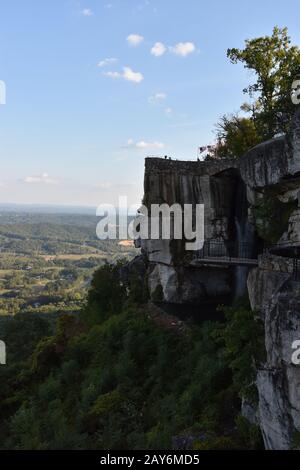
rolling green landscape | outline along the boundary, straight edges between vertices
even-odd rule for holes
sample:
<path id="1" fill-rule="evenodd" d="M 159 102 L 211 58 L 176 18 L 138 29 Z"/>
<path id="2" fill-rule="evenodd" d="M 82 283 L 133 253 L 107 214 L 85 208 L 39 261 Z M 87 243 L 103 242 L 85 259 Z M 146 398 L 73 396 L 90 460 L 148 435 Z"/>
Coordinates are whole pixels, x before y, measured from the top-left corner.
<path id="1" fill-rule="evenodd" d="M 65 312 L 75 312 L 81 309 L 94 271 L 107 262 L 114 262 L 120 259 L 131 259 L 138 251 L 128 243 L 124 246 L 122 242 L 111 240 L 100 241 L 96 235 L 96 226 L 98 219 L 93 215 L 70 214 L 47 214 L 27 212 L 8 212 L 0 210 L 0 315 L 15 315 L 19 313 L 59 314 Z"/>

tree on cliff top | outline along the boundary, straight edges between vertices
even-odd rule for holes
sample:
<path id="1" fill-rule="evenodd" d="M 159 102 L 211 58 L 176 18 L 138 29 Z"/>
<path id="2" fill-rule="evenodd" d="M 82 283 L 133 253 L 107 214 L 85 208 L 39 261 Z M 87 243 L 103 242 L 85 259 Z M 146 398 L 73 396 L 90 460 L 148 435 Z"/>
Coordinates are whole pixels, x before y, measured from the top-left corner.
<path id="1" fill-rule="evenodd" d="M 240 158 L 248 149 L 253 147 L 261 141 L 261 139 L 257 131 L 253 120 L 245 117 L 240 117 L 237 115 L 231 115 L 229 116 L 223 115 L 216 126 L 217 132 L 217 144 L 214 150 L 215 156 L 218 158 Z"/>
<path id="2" fill-rule="evenodd" d="M 287 28 L 282 28 L 275 27 L 271 36 L 266 36 L 257 38 L 250 40 L 246 40 L 244 49 L 231 48 L 227 50 L 227 55 L 233 64 L 240 62 L 248 69 L 254 72 L 256 81 L 243 90 L 245 94 L 248 94 L 252 102 L 242 106 L 243 110 L 251 112 L 253 118 L 263 138 L 271 138 L 279 132 L 285 131 L 287 126 L 294 111 L 294 106 L 291 100 L 291 91 L 293 81 L 299 76 L 300 70 L 300 49 L 296 46 L 292 46 Z"/>
<path id="3" fill-rule="evenodd" d="M 233 64 L 241 63 L 252 72 L 256 80 L 242 91 L 251 99 L 241 106 L 241 110 L 247 113 L 250 117 L 228 116 L 222 117 L 217 127 L 217 133 L 219 156 L 229 155 L 239 157 L 252 146 L 261 141 L 269 139 L 282 132 L 286 132 L 295 109 L 291 99 L 292 82 L 300 76 L 300 49 L 296 46 L 292 46 L 287 28 L 275 27 L 271 36 L 265 36 L 245 41 L 244 49 L 231 48 L 227 50 L 227 56 Z"/>

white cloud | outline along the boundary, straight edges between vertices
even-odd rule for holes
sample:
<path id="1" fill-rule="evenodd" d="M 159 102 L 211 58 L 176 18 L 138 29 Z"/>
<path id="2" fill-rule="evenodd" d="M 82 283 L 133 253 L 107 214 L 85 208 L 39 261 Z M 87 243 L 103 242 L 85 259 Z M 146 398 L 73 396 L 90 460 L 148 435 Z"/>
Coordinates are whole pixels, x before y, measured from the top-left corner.
<path id="1" fill-rule="evenodd" d="M 115 79 L 123 78 L 125 80 L 136 83 L 140 83 L 144 78 L 142 73 L 138 72 L 134 72 L 130 67 L 125 67 L 123 68 L 123 72 L 124 73 L 108 71 L 110 72 L 104 72 L 103 75 Z"/>
<path id="2" fill-rule="evenodd" d="M 139 45 L 143 42 L 144 38 L 144 37 L 138 34 L 131 34 L 127 37 L 127 41 L 130 46 L 134 46 L 135 47 Z"/>
<path id="3" fill-rule="evenodd" d="M 167 48 L 162 42 L 156 42 L 152 48 L 151 49 L 151 54 L 155 56 L 155 57 L 159 57 L 162 56 L 168 51 L 176 55 L 181 57 L 185 57 L 190 54 L 196 51 L 196 45 L 192 42 L 180 42 L 175 45 L 176 46 L 171 46 Z"/>
<path id="4" fill-rule="evenodd" d="M 112 57 L 113 58 L 106 58 L 102 60 L 98 63 L 98 67 L 104 67 L 106 66 L 117 62 L 117 59 Z"/>
<path id="5" fill-rule="evenodd" d="M 107 72 L 103 72 L 103 75 L 108 77 L 110 78 L 117 79 L 122 77 L 122 74 L 118 72 L 109 71 Z"/>
<path id="6" fill-rule="evenodd" d="M 194 43 L 192 42 L 181 42 L 172 47 L 170 47 L 170 51 L 175 54 L 182 57 L 185 57 L 190 54 L 196 51 L 196 47 Z"/>
<path id="7" fill-rule="evenodd" d="M 136 148 L 141 149 L 161 149 L 165 147 L 165 146 L 163 143 L 159 142 L 152 142 L 140 141 L 136 143 Z"/>
<path id="8" fill-rule="evenodd" d="M 44 173 L 40 175 L 29 176 L 25 177 L 23 181 L 24 182 L 28 184 L 34 184 L 38 183 L 47 184 L 58 184 L 58 180 L 52 178 L 46 173 Z"/>
<path id="9" fill-rule="evenodd" d="M 90 8 L 86 8 L 82 10 L 81 13 L 82 15 L 86 17 L 93 16 L 93 13 L 91 9 Z"/>
<path id="10" fill-rule="evenodd" d="M 139 83 L 144 79 L 143 75 L 139 72 L 134 72 L 131 68 L 127 67 L 124 67 L 123 72 L 123 77 L 125 80 L 137 83 Z"/>
<path id="11" fill-rule="evenodd" d="M 159 57 L 164 55 L 167 50 L 166 46 L 162 43 L 157 41 L 151 49 L 151 54 L 155 56 L 155 57 Z"/>
<path id="12" fill-rule="evenodd" d="M 135 148 L 140 150 L 157 149 L 163 149 L 165 146 L 165 144 L 161 142 L 156 141 L 152 142 L 144 141 L 146 140 L 141 140 L 136 142 L 132 139 L 128 139 L 126 148 Z"/>
<path id="13" fill-rule="evenodd" d="M 158 92 L 148 98 L 148 102 L 151 104 L 158 104 L 164 101 L 167 97 L 166 93 L 160 92 Z"/>

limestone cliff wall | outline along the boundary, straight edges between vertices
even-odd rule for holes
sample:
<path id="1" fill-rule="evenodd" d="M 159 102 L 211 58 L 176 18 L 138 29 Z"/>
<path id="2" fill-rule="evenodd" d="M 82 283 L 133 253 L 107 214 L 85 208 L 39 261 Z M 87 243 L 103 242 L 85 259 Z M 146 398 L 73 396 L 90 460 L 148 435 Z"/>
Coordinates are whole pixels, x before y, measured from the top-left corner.
<path id="1" fill-rule="evenodd" d="M 148 207 L 152 204 L 192 204 L 203 203 L 205 207 L 205 238 L 224 242 L 237 240 L 240 232 L 239 224 L 244 223 L 243 233 L 251 233 L 258 245 L 258 251 L 262 253 L 263 245 L 269 248 L 269 254 L 259 257 L 259 266 L 250 271 L 247 283 L 249 296 L 252 308 L 260 313 L 265 324 L 266 361 L 258 371 L 257 384 L 259 399 L 258 411 L 256 415 L 261 427 L 267 449 L 291 449 L 300 430 L 300 367 L 291 363 L 293 340 L 300 340 L 300 283 L 295 281 L 293 274 L 293 260 L 300 252 L 300 109 L 297 109 L 289 134 L 256 146 L 238 161 L 230 160 L 199 162 L 187 162 L 159 159 L 146 159 L 145 172 L 145 191 L 144 202 Z M 149 289 L 152 300 L 183 304 L 199 304 L 199 312 L 205 308 L 205 302 L 213 300 L 216 304 L 226 297 L 232 296 L 239 279 L 245 275 L 245 271 L 226 267 L 206 266 L 195 268 L 180 242 L 172 240 L 144 240 L 142 244 L 142 250 L 148 261 L 148 275 Z M 242 194 L 246 194 L 245 202 Z"/>
<path id="2" fill-rule="evenodd" d="M 293 447 L 300 430 L 300 367 L 292 363 L 293 342 L 300 339 L 300 283 L 294 281 L 292 273 L 293 267 L 290 259 L 271 255 L 267 255 L 261 258 L 257 269 L 252 270 L 248 278 L 249 294 L 252 308 L 262 314 L 265 325 L 265 343 L 267 356 L 266 361 L 258 371 L 257 380 L 257 385 L 259 396 L 259 420 L 265 443 L 267 449 L 285 450 Z"/>
<path id="3" fill-rule="evenodd" d="M 161 204 L 165 203 L 171 206 L 175 203 L 182 205 L 187 204 L 204 204 L 204 226 L 206 239 L 227 240 L 234 238 L 235 234 L 235 204 L 238 185 L 241 181 L 237 169 L 236 161 L 188 162 L 148 158 L 145 165 L 145 190 L 144 203 L 150 210 L 151 204 Z M 185 253 L 184 241 L 174 240 L 144 240 L 141 246 L 149 261 L 149 291 L 153 300 L 162 300 L 170 303 L 196 303 L 200 304 L 207 299 L 213 299 L 220 302 L 224 297 L 229 296 L 232 290 L 232 272 L 229 268 L 211 267 L 207 266 L 200 270 L 191 266 L 190 262 L 193 253 Z"/>
<path id="4" fill-rule="evenodd" d="M 278 137 L 258 145 L 249 151 L 240 159 L 239 164 L 241 175 L 243 179 L 249 188 L 262 189 L 275 185 L 284 185 L 290 181 L 290 186 L 293 186 L 293 179 L 299 177 L 300 165 L 300 112 L 298 108 L 293 119 L 289 133 L 285 136 Z"/>
<path id="5" fill-rule="evenodd" d="M 259 266 L 251 271 L 248 277 L 248 291 L 252 309 L 260 313 L 264 321 L 265 332 L 266 362 L 259 368 L 257 376 L 257 387 L 259 396 L 258 413 L 266 449 L 290 449 L 299 444 L 300 420 L 300 366 L 292 363 L 293 342 L 300 339 L 300 282 L 296 281 L 293 266 L 300 247 L 299 201 L 300 181 L 300 113 L 299 108 L 294 117 L 290 132 L 285 136 L 265 143 L 254 148 L 241 159 L 240 166 L 241 174 L 247 186 L 250 209 L 254 215 L 257 229 L 270 247 L 269 254 L 259 257 Z"/>

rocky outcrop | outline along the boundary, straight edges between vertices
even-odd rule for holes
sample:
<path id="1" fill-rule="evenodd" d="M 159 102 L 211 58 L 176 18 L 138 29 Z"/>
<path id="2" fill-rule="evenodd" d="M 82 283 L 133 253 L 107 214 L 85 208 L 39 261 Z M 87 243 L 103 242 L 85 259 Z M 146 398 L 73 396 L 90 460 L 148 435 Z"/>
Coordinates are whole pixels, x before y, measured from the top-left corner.
<path id="1" fill-rule="evenodd" d="M 237 162 L 232 160 L 201 162 L 187 162 L 148 158 L 145 167 L 145 188 L 144 203 L 150 210 L 151 204 L 178 204 L 182 207 L 186 204 L 204 204 L 204 221 L 205 239 L 227 241 L 236 239 L 237 214 L 236 209 L 237 194 L 242 183 L 237 168 Z M 141 246 L 149 261 L 149 289 L 152 300 L 159 300 L 175 303 L 196 303 L 200 304 L 205 300 L 214 298 L 217 304 L 232 292 L 234 273 L 228 266 L 222 268 L 207 266 L 197 270 L 191 266 L 191 261 L 195 253 L 186 253 L 183 240 L 142 240 Z"/>
<path id="2" fill-rule="evenodd" d="M 259 235 L 267 242 L 273 244 L 279 244 L 283 247 L 300 245 L 300 212 L 298 206 L 300 190 L 300 108 L 298 108 L 293 119 L 290 130 L 286 136 L 282 136 L 263 143 L 253 148 L 240 159 L 239 166 L 241 176 L 247 187 L 247 195 L 250 206 L 250 212 L 255 220 Z"/>
<path id="3" fill-rule="evenodd" d="M 244 180 L 249 188 L 264 188 L 276 184 L 289 172 L 288 167 L 288 151 L 285 137 L 280 137 L 258 145 L 245 154 L 240 161 L 240 169 L 243 180 Z"/>
<path id="4" fill-rule="evenodd" d="M 239 166 L 242 178 L 249 188 L 262 189 L 275 185 L 288 183 L 288 180 L 291 180 L 291 185 L 296 185 L 299 189 L 299 184 L 293 179 L 298 177 L 300 170 L 300 112 L 298 108 L 295 114 L 289 133 L 285 136 L 278 137 L 258 145 L 250 150 L 240 159 Z"/>
<path id="5" fill-rule="evenodd" d="M 289 449 L 293 447 L 300 434 L 300 367 L 292 362 L 292 345 L 295 340 L 300 340 L 300 284 L 294 275 L 294 258 L 300 254 L 300 109 L 298 108 L 288 134 L 268 141 L 252 149 L 238 161 L 230 160 L 199 162 L 185 162 L 160 159 L 146 159 L 144 204 L 149 207 L 153 204 L 204 204 L 205 238 L 223 243 L 225 250 L 229 242 L 242 242 L 255 243 L 256 250 L 260 253 L 258 267 L 251 270 L 248 277 L 247 286 L 252 309 L 260 313 L 265 325 L 266 360 L 257 373 L 257 386 L 259 398 L 258 411 L 249 404 L 243 402 L 243 412 L 253 422 L 259 422 L 267 449 Z M 224 298 L 233 297 L 234 292 L 243 293 L 247 270 L 225 266 L 204 265 L 196 267 L 192 262 L 191 255 L 184 250 L 184 241 L 172 240 L 143 240 L 141 244 L 142 251 L 147 260 L 148 283 L 151 299 L 157 302 L 204 305 L 207 300 L 213 300 L 217 306 Z"/>
<path id="6" fill-rule="evenodd" d="M 248 277 L 248 288 L 252 309 L 260 312 L 263 317 L 265 326 L 265 344 L 267 356 L 266 361 L 258 371 L 257 380 L 257 385 L 259 396 L 259 420 L 265 443 L 266 449 L 276 449 L 281 450 L 293 448 L 297 435 L 300 431 L 300 367 L 292 363 L 292 357 L 294 350 L 292 346 L 295 341 L 300 339 L 300 284 L 293 280 L 291 259 L 268 255 L 260 259 L 259 267 L 253 270 Z"/>

